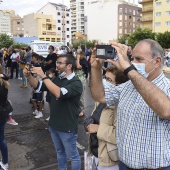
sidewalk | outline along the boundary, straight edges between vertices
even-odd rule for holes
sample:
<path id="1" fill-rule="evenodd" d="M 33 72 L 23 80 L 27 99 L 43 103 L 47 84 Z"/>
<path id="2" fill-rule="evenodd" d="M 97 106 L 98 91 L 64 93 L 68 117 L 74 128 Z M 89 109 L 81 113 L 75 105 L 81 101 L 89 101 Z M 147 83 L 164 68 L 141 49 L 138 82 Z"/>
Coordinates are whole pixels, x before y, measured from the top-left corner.
<path id="1" fill-rule="evenodd" d="M 9 98 L 12 102 L 14 110 L 13 113 L 13 117 L 19 124 L 18 126 L 14 126 L 6 124 L 5 133 L 6 138 L 8 146 L 9 158 L 9 170 L 57 170 L 56 153 L 51 138 L 50 134 L 48 130 L 48 124 L 45 120 L 49 115 L 49 108 L 47 103 L 45 102 L 43 114 L 44 114 L 44 117 L 40 119 L 35 119 L 32 113 L 32 106 L 29 101 L 31 94 L 31 89 L 28 84 L 28 88 L 24 89 L 19 87 L 21 84 L 21 80 L 13 79 L 8 81 L 10 82 Z M 84 118 L 79 118 L 78 144 L 79 152 L 82 159 L 82 170 L 83 168 L 83 155 L 85 150 L 87 150 L 88 140 L 88 136 L 85 132 L 84 128 L 83 123 Z M 93 108 L 94 103 L 91 97 L 90 92 L 88 85 L 87 86 L 85 96 L 85 107 L 86 105 L 85 112 L 87 117 L 90 114 Z M 69 168 L 69 164 L 68 162 L 68 170 Z"/>

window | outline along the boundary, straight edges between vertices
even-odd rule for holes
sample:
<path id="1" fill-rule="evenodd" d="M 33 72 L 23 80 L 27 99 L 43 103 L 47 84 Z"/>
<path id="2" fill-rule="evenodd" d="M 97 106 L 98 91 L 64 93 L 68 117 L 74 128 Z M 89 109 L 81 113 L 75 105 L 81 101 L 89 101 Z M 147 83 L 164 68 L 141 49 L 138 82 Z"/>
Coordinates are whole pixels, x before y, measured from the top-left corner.
<path id="1" fill-rule="evenodd" d="M 136 12 L 134 11 L 136 10 L 133 10 L 133 14 L 134 16 Z"/>
<path id="2" fill-rule="evenodd" d="M 157 22 L 156 21 L 155 26 L 161 26 L 161 23 L 159 22 Z"/>
<path id="3" fill-rule="evenodd" d="M 119 22 L 119 26 L 122 26 L 122 22 Z"/>
<path id="4" fill-rule="evenodd" d="M 46 22 L 50 22 L 50 19 L 46 19 Z"/>
<path id="5" fill-rule="evenodd" d="M 156 2 L 156 6 L 161 6 L 162 4 L 162 2 Z"/>
<path id="6" fill-rule="evenodd" d="M 20 24 L 20 22 L 17 22 L 17 24 Z"/>
<path id="7" fill-rule="evenodd" d="M 127 15 L 125 15 L 125 20 L 127 20 Z"/>
<path id="8" fill-rule="evenodd" d="M 168 5 L 170 5 L 170 0 L 167 0 L 166 3 Z"/>
<path id="9" fill-rule="evenodd" d="M 122 8 L 119 8 L 119 14 L 122 14 Z"/>
<path id="10" fill-rule="evenodd" d="M 56 27 L 56 25 L 53 25 L 53 29 L 57 28 Z"/>
<path id="11" fill-rule="evenodd" d="M 67 24 L 69 24 L 69 21 L 67 21 Z"/>
<path id="12" fill-rule="evenodd" d="M 58 23 L 61 23 L 61 20 L 58 20 Z"/>
<path id="13" fill-rule="evenodd" d="M 170 26 L 170 21 L 166 21 L 165 24 L 166 26 Z"/>
<path id="14" fill-rule="evenodd" d="M 46 24 L 42 24 L 42 27 L 45 28 L 46 28 Z"/>
<path id="15" fill-rule="evenodd" d="M 158 17 L 161 16 L 161 12 L 156 12 L 156 16 Z"/>
<path id="16" fill-rule="evenodd" d="M 122 15 L 119 15 L 119 20 L 122 20 Z"/>
<path id="17" fill-rule="evenodd" d="M 17 26 L 17 30 L 20 30 L 19 26 L 18 28 Z"/>
<path id="18" fill-rule="evenodd" d="M 42 35 L 46 35 L 46 32 L 42 32 Z"/>
<path id="19" fill-rule="evenodd" d="M 127 8 L 125 8 L 125 13 L 127 13 Z"/>
<path id="20" fill-rule="evenodd" d="M 129 16 L 129 20 L 130 19 L 133 17 Z"/>
<path id="21" fill-rule="evenodd" d="M 127 34 L 127 29 L 125 29 L 125 34 Z"/>
<path id="22" fill-rule="evenodd" d="M 67 35 L 67 39 L 68 38 L 71 36 Z"/>
<path id="23" fill-rule="evenodd" d="M 130 8 L 129 10 L 130 14 L 132 11 Z"/>
<path id="24" fill-rule="evenodd" d="M 58 30 L 61 30 L 61 27 L 58 27 Z"/>
<path id="25" fill-rule="evenodd" d="M 57 12 L 57 15 L 60 15 L 60 12 Z"/>
<path id="26" fill-rule="evenodd" d="M 166 15 L 170 15 L 170 11 L 166 11 Z"/>
<path id="27" fill-rule="evenodd" d="M 122 29 L 119 29 L 119 33 L 122 34 Z"/>
<path id="28" fill-rule="evenodd" d="M 127 22 L 125 22 L 125 27 L 127 27 Z"/>
<path id="29" fill-rule="evenodd" d="M 66 16 L 69 16 L 69 13 L 67 13 Z"/>
<path id="30" fill-rule="evenodd" d="M 69 28 L 67 28 L 67 31 L 69 31 Z"/>
<path id="31" fill-rule="evenodd" d="M 133 18 L 133 22 L 135 22 L 136 18 L 134 16 Z"/>

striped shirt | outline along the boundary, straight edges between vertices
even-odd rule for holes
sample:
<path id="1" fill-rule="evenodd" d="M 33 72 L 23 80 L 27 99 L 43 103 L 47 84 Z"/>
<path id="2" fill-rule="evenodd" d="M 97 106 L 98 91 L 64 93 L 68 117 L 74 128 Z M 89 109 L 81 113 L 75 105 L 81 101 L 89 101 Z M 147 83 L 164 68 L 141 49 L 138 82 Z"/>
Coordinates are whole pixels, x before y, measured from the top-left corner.
<path id="1" fill-rule="evenodd" d="M 105 92 L 105 97 L 107 105 L 112 105 L 118 103 L 118 109 L 117 132 L 117 145 L 119 150 L 119 154 L 120 160 L 128 166 L 128 167 L 136 169 L 147 168 L 153 169 L 161 167 L 166 167 L 170 165 L 170 120 L 161 119 L 145 102 L 142 97 L 137 91 L 131 81 L 125 83 L 118 86 L 115 86 L 109 83 L 104 82 Z M 153 85 L 154 84 L 160 89 L 170 98 L 170 82 L 162 72 L 157 78 L 152 81 Z"/>

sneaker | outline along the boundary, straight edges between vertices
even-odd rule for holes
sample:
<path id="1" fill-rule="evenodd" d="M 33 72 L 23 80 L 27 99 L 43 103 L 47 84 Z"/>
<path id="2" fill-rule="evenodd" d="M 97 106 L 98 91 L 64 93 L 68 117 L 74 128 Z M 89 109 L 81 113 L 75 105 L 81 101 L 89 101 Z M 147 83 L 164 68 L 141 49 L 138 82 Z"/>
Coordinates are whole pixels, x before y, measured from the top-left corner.
<path id="1" fill-rule="evenodd" d="M 34 117 L 38 119 L 39 118 L 43 117 L 43 116 L 42 112 L 38 112 L 38 114 Z"/>
<path id="2" fill-rule="evenodd" d="M 3 164 L 2 160 L 0 163 L 1 168 L 4 170 L 8 170 L 9 166 L 8 164 Z"/>
<path id="3" fill-rule="evenodd" d="M 13 125 L 18 125 L 18 123 L 13 119 L 11 118 L 7 120 L 7 123 Z"/>
<path id="4" fill-rule="evenodd" d="M 49 121 L 50 117 L 49 117 L 45 120 L 48 121 Z"/>
<path id="5" fill-rule="evenodd" d="M 27 85 L 24 85 L 23 88 L 27 88 Z"/>
<path id="6" fill-rule="evenodd" d="M 32 114 L 36 116 L 38 114 L 38 110 L 36 110 L 33 112 L 34 113 Z"/>

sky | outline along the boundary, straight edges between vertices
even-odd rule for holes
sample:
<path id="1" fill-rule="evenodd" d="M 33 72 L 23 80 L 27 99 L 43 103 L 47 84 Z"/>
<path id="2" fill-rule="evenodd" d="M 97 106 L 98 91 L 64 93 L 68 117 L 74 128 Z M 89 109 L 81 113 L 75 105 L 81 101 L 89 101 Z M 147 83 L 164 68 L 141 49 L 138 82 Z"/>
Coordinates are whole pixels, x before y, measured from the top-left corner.
<path id="1" fill-rule="evenodd" d="M 49 2 L 58 3 L 62 3 L 69 7 L 70 1 L 71 0 L 1 0 L 4 1 L 0 3 L 0 10 L 14 10 L 16 13 L 17 14 L 22 17 L 25 15 L 33 13 L 35 13 L 45 5 Z"/>

